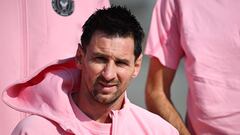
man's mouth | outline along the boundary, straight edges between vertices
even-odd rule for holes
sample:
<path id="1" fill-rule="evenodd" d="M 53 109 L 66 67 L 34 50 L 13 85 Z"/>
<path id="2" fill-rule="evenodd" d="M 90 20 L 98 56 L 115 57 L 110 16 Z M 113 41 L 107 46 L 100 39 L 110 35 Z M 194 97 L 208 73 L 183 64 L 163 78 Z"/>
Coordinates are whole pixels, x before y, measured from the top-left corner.
<path id="1" fill-rule="evenodd" d="M 100 82 L 98 83 L 104 87 L 112 87 L 117 86 L 117 83 L 110 83 Z"/>

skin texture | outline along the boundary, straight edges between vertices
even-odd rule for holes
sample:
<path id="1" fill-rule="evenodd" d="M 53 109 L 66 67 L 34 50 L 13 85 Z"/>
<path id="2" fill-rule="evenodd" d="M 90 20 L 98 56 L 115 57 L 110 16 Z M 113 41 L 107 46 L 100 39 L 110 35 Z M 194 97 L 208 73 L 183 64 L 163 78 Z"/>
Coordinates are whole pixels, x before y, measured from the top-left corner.
<path id="1" fill-rule="evenodd" d="M 109 113 L 113 110 L 119 110 L 123 103 L 125 94 L 124 93 L 132 79 L 136 77 L 139 72 L 141 64 L 142 58 L 142 54 L 135 62 L 134 49 L 134 41 L 132 37 L 120 37 L 116 36 L 112 37 L 100 32 L 95 32 L 87 48 L 85 54 L 80 46 L 76 56 L 77 66 L 82 72 L 80 89 L 76 95 L 75 101 L 79 108 L 87 115 L 92 119 L 96 121 L 106 123 L 111 122 L 111 119 L 109 117 Z"/>
<path id="2" fill-rule="evenodd" d="M 148 110 L 161 116 L 166 120 L 171 123 L 174 127 L 178 129 L 179 133 L 182 135 L 190 135 L 190 134 L 185 125 L 181 117 L 172 103 L 171 99 L 170 88 L 176 71 L 172 69 L 165 67 L 161 64 L 157 58 L 153 57 L 152 57 L 150 61 L 150 65 L 148 75 L 146 87 L 146 98 L 146 103 Z"/>

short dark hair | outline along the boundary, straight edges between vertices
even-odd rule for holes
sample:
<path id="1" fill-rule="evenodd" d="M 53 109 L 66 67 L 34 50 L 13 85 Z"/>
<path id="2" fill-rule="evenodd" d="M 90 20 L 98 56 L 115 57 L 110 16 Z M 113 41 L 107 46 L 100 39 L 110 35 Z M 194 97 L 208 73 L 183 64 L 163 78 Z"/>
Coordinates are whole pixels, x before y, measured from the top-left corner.
<path id="1" fill-rule="evenodd" d="M 109 36 L 116 36 L 125 37 L 132 36 L 134 40 L 134 50 L 135 60 L 139 57 L 142 52 L 142 44 L 141 46 L 144 37 L 144 33 L 142 28 L 141 26 L 134 15 L 125 7 L 117 6 L 112 6 L 108 8 L 99 9 L 88 18 L 88 19 L 82 27 L 83 33 L 81 37 L 81 42 L 84 52 L 86 52 L 86 48 L 90 41 L 94 32 L 99 31 L 104 33 L 108 35 Z"/>

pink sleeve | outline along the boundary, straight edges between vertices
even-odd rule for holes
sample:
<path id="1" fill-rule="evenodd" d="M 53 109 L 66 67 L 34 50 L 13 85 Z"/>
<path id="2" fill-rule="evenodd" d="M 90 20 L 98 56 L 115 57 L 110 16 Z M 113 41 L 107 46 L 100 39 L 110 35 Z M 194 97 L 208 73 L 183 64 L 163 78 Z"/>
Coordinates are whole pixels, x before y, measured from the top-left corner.
<path id="1" fill-rule="evenodd" d="M 176 69 L 180 60 L 183 55 L 183 51 L 181 47 L 180 35 L 179 30 L 179 16 L 178 5 L 172 0 L 158 0 L 153 10 L 151 23 L 148 35 L 148 37 L 145 50 L 145 54 L 148 55 L 152 56 L 157 57 L 162 64 L 167 67 L 174 69 Z"/>

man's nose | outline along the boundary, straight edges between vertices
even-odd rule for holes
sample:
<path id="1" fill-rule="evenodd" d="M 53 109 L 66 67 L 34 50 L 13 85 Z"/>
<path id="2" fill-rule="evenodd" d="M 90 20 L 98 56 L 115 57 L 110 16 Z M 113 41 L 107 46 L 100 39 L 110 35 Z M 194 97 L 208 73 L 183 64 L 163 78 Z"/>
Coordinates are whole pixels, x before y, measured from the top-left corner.
<path id="1" fill-rule="evenodd" d="M 102 76 L 104 77 L 106 81 L 110 81 L 114 79 L 116 76 L 116 67 L 115 63 L 111 62 L 110 62 L 106 64 L 102 72 Z"/>

